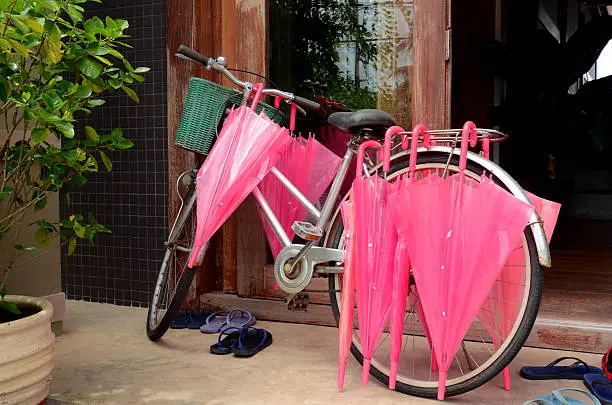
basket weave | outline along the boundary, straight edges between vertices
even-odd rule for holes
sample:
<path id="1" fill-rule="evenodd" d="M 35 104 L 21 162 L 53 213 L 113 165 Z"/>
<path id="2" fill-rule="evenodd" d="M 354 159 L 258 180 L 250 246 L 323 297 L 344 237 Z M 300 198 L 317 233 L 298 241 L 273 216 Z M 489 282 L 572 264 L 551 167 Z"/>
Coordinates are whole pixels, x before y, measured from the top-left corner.
<path id="1" fill-rule="evenodd" d="M 216 139 L 220 123 L 225 109 L 234 105 L 239 105 L 242 101 L 243 95 L 236 91 L 204 79 L 192 77 L 190 82 L 184 107 L 174 145 L 205 155 L 209 153 Z M 258 114 L 263 108 L 266 115 L 278 124 L 282 125 L 286 117 L 283 112 L 261 101 L 256 108 Z"/>

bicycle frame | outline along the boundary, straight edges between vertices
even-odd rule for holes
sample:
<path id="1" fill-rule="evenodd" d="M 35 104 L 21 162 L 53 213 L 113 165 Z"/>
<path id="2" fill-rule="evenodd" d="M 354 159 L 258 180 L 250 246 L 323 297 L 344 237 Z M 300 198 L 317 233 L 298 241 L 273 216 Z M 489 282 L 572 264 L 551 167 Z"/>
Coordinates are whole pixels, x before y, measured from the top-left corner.
<path id="1" fill-rule="evenodd" d="M 280 182 L 298 201 L 311 214 L 317 218 L 316 227 L 322 230 L 326 229 L 331 215 L 334 209 L 336 200 L 347 175 L 349 167 L 355 155 L 353 148 L 349 147 L 343 158 L 339 169 L 333 181 L 327 198 L 320 212 L 276 167 L 272 168 L 269 173 L 275 176 Z M 292 244 L 287 234 L 284 230 L 278 219 L 260 190 L 256 187 L 252 194 L 261 208 L 262 212 L 284 249 Z M 300 260 L 299 256 L 296 261 Z"/>

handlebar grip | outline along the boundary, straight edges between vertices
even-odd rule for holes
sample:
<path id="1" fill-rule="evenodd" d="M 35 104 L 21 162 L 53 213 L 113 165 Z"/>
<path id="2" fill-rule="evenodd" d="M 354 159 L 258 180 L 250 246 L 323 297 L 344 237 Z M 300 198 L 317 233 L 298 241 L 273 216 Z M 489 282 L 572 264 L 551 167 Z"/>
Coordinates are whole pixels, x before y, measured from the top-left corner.
<path id="1" fill-rule="evenodd" d="M 209 58 L 188 47 L 184 45 L 180 45 L 177 51 L 177 53 L 202 64 L 204 65 L 208 65 L 209 59 Z"/>
<path id="2" fill-rule="evenodd" d="M 294 99 L 293 101 L 297 104 L 303 107 L 311 110 L 316 111 L 320 110 L 321 106 L 319 103 L 294 95 Z"/>

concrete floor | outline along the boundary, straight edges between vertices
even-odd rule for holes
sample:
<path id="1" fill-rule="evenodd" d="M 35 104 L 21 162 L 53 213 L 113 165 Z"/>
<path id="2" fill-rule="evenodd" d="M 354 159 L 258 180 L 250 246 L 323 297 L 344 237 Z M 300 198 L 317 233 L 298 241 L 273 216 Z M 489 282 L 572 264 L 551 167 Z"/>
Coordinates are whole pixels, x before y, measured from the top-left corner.
<path id="1" fill-rule="evenodd" d="M 217 338 L 213 335 L 205 335 L 193 330 L 172 330 L 157 344 L 148 341 L 144 329 L 146 309 L 70 301 L 67 308 L 63 335 L 57 339 L 56 364 L 48 404 L 148 404 L 152 405 L 193 404 L 327 404 L 348 403 L 352 405 L 365 404 L 428 404 L 437 402 L 396 393 L 387 389 L 373 379 L 367 387 L 360 384 L 360 368 L 354 359 L 349 363 L 344 392 L 336 390 L 337 368 L 337 330 L 331 328 L 267 322 L 258 323 L 274 335 L 274 344 L 251 359 L 240 359 L 229 356 L 213 356 L 207 349 Z M 525 348 L 514 361 L 512 367 L 513 388 L 511 392 L 504 392 L 500 376 L 479 389 L 447 401 L 454 404 L 517 404 L 562 387 L 583 387 L 581 381 L 526 381 L 517 376 L 520 365 L 543 365 L 554 359 L 566 355 L 576 355 L 593 365 L 600 364 L 601 355 Z"/>

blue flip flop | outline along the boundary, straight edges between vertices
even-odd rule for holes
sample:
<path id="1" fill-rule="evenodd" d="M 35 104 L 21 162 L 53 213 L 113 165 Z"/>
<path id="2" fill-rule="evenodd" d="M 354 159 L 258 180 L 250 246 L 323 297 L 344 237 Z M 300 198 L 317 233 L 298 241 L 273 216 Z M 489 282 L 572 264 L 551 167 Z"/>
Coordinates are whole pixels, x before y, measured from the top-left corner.
<path id="1" fill-rule="evenodd" d="M 271 333 L 264 329 L 248 326 L 241 329 L 241 332 L 238 338 L 238 344 L 232 348 L 235 357 L 251 357 L 272 344 L 273 340 Z"/>
<path id="2" fill-rule="evenodd" d="M 538 397 L 537 399 L 525 402 L 523 405 L 530 405 L 534 404 L 541 405 L 601 405 L 601 403 L 595 396 L 588 392 L 583 390 L 572 388 L 563 388 L 565 389 L 554 390 L 551 394 Z M 583 402 L 567 396 L 562 395 L 561 392 L 577 392 L 582 394 L 588 397 L 592 401 L 588 403 Z"/>
<path id="3" fill-rule="evenodd" d="M 187 328 L 190 329 L 199 329 L 205 324 L 207 319 L 211 314 L 212 312 L 204 310 L 197 312 L 191 314 L 191 318 L 189 322 L 187 324 Z"/>
<path id="4" fill-rule="evenodd" d="M 173 320 L 171 324 L 170 328 L 175 329 L 184 329 L 188 327 L 188 325 L 191 321 L 191 311 L 187 310 L 188 311 L 179 311 Z"/>
<path id="5" fill-rule="evenodd" d="M 206 318 L 205 323 L 201 325 L 200 330 L 203 333 L 216 333 L 220 332 L 222 328 L 226 325 L 228 313 L 227 311 L 219 311 L 211 314 Z"/>
<path id="6" fill-rule="evenodd" d="M 584 376 L 584 383 L 589 390 L 598 398 L 603 405 L 612 405 L 612 382 L 606 377 L 602 375 L 596 374 L 588 374 Z"/>
<path id="7" fill-rule="evenodd" d="M 582 380 L 585 374 L 603 374 L 602 369 L 592 366 L 590 366 L 582 360 L 574 357 L 562 357 L 557 359 L 545 366 L 526 366 L 521 368 L 520 373 L 521 377 L 531 380 L 544 380 L 559 379 Z M 566 366 L 558 366 L 557 364 L 566 360 L 574 360 L 574 363 Z"/>
<path id="8" fill-rule="evenodd" d="M 225 327 L 231 327 L 242 328 L 247 326 L 251 326 L 256 323 L 256 320 L 250 312 L 242 309 L 234 309 L 229 312 L 227 316 L 226 325 Z"/>

